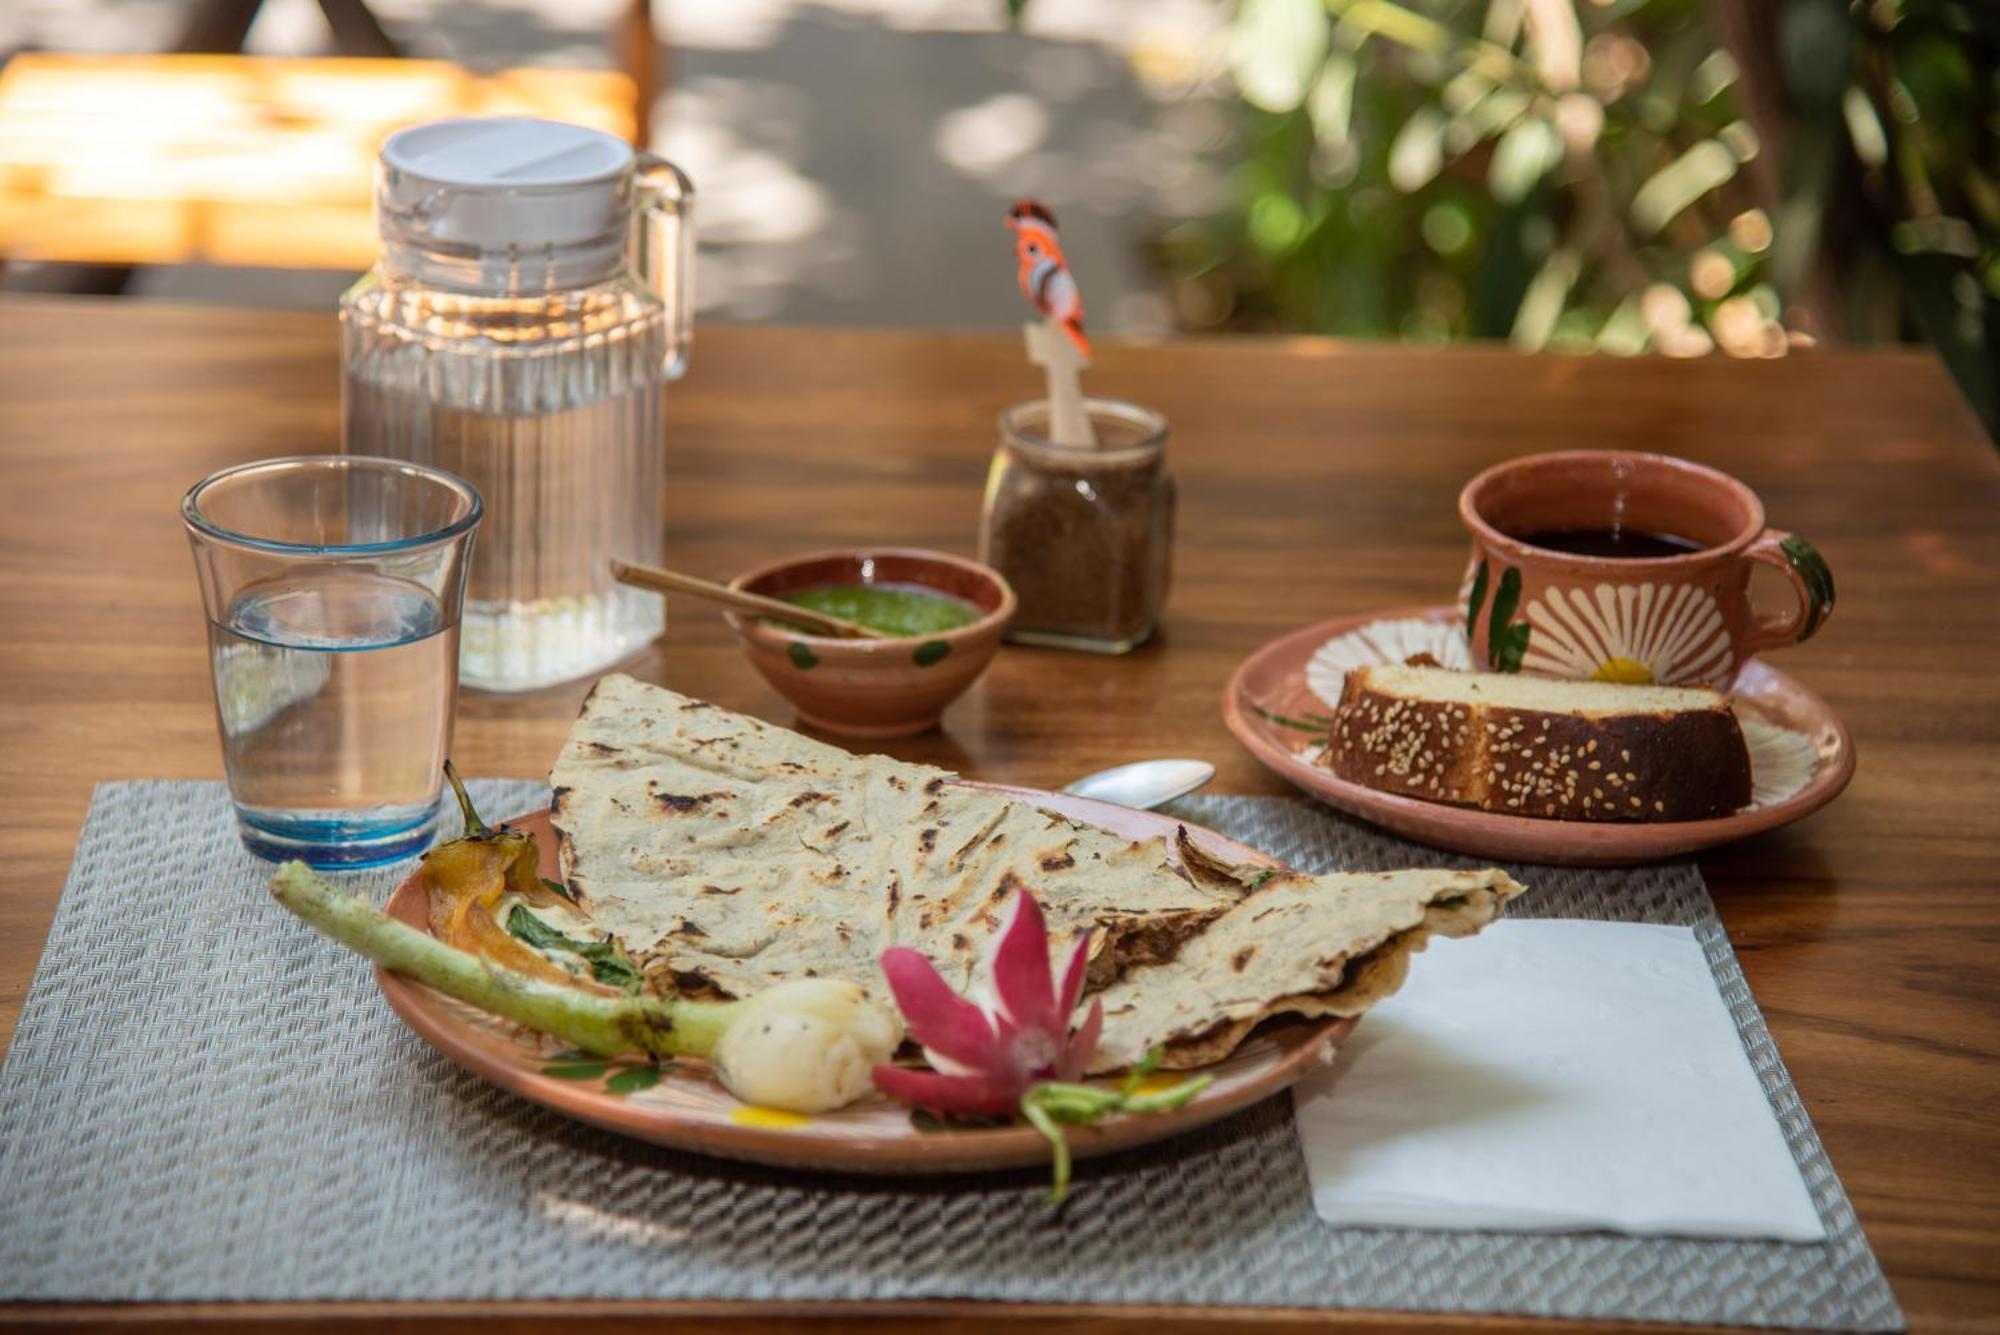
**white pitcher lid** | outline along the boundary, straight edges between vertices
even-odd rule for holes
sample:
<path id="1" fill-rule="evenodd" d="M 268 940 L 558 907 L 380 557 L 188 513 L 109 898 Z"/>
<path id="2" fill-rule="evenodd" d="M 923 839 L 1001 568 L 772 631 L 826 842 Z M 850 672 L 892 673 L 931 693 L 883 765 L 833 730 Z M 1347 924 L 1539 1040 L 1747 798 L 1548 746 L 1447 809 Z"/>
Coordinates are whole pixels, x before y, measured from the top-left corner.
<path id="1" fill-rule="evenodd" d="M 630 196 L 635 150 L 615 136 L 587 127 L 525 117 L 450 118 L 394 132 L 383 144 L 376 202 L 378 227 L 386 241 L 491 252 L 528 252 L 602 246 L 622 238 L 630 226 Z"/>

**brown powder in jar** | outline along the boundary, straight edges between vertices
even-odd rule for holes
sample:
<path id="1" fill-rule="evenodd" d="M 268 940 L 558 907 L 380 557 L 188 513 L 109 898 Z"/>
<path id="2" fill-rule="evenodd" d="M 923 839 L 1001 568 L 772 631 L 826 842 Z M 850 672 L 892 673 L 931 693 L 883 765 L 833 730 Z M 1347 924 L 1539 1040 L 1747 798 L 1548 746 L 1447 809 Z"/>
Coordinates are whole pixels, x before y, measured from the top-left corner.
<path id="1" fill-rule="evenodd" d="M 1148 637 L 1156 623 L 1167 592 L 1175 494 L 1162 449 L 1139 442 L 1125 423 L 1097 423 L 1101 444 L 1097 450 L 1003 443 L 995 457 L 982 533 L 982 559 L 1002 572 L 1020 600 L 1012 634 L 1029 637 L 1039 634 L 1128 647 Z"/>

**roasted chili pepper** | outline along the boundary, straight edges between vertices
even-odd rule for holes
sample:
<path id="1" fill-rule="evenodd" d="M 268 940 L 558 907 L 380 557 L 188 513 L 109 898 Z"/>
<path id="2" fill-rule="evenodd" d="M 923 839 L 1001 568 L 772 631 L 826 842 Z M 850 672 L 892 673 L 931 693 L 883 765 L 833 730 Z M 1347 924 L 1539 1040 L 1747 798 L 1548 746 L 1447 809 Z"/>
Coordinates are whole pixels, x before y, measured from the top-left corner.
<path id="1" fill-rule="evenodd" d="M 609 990 L 565 970 L 512 935 L 495 917 L 502 900 L 512 893 L 532 905 L 544 906 L 568 902 L 539 877 L 539 848 L 534 835 L 503 825 L 494 830 L 482 821 L 454 767 L 447 761 L 444 772 L 457 798 L 466 825 L 463 836 L 433 848 L 421 860 L 430 888 L 430 923 L 434 937 L 527 976 L 599 990 Z"/>

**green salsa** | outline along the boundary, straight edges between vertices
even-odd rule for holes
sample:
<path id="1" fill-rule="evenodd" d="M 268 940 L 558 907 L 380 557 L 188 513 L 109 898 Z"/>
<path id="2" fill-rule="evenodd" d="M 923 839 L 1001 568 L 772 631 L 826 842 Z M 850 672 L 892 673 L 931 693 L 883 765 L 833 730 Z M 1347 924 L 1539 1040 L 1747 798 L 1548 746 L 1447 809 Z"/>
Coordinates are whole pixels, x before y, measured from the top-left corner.
<path id="1" fill-rule="evenodd" d="M 957 598 L 918 586 L 873 584 L 824 586 L 783 595 L 784 602 L 858 623 L 876 631 L 897 636 L 918 636 L 942 633 L 973 623 L 982 615 L 977 608 Z"/>

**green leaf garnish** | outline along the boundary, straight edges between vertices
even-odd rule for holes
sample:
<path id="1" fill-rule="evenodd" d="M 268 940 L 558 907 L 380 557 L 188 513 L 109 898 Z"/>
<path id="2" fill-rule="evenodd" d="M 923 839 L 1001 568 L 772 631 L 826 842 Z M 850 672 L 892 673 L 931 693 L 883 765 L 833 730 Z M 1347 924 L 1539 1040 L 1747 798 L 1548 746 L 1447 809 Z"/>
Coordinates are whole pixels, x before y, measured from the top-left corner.
<path id="1" fill-rule="evenodd" d="M 1155 1045 L 1127 1074 L 1120 1086 L 1120 1093 L 1128 1097 L 1134 1094 L 1145 1078 L 1157 1070 L 1164 1058 L 1164 1045 Z M 1253 884 L 1260 884 L 1262 880 L 1275 872 L 1266 872 Z"/>
<path id="2" fill-rule="evenodd" d="M 1333 721 L 1332 716 L 1309 714 L 1302 719 L 1292 718 L 1253 704 L 1250 707 L 1253 713 L 1268 721 L 1282 726 L 1318 734 L 1326 734 Z"/>
<path id="3" fill-rule="evenodd" d="M 541 920 L 523 905 L 515 904 L 505 924 L 510 934 L 540 950 L 561 949 L 576 953 L 580 945 Z"/>
<path id="4" fill-rule="evenodd" d="M 653 1087 L 660 1083 L 663 1073 L 660 1067 L 648 1065 L 628 1068 L 611 1077 L 605 1084 L 605 1090 L 610 1093 L 624 1095 L 639 1092 Z"/>
<path id="5" fill-rule="evenodd" d="M 1163 1049 L 1155 1048 L 1129 1073 L 1117 1089 L 1063 1082 L 1043 1082 L 1032 1087 L 1022 1096 L 1021 1113 L 1051 1144 L 1052 1166 L 1050 1204 L 1060 1203 L 1066 1196 L 1071 1174 L 1071 1159 L 1062 1124 L 1089 1125 L 1112 1113 L 1145 1114 L 1174 1110 L 1184 1106 L 1212 1085 L 1213 1076 L 1198 1076 L 1152 1094 L 1138 1094 L 1136 1089 L 1163 1059 Z"/>
<path id="6" fill-rule="evenodd" d="M 515 904 L 508 917 L 506 927 L 511 934 L 538 950 L 566 952 L 577 956 L 588 965 L 592 978 L 599 983 L 635 994 L 641 989 L 642 975 L 621 944 L 609 936 L 599 941 L 579 941 L 567 936 L 546 923 L 521 904 Z"/>
<path id="7" fill-rule="evenodd" d="M 601 984 L 618 988 L 629 994 L 636 994 L 641 990 L 642 976 L 621 945 L 607 938 L 604 942 L 585 944 L 578 952 L 589 965 L 593 979 Z"/>
<path id="8" fill-rule="evenodd" d="M 539 881 L 547 889 L 564 900 L 573 904 L 577 902 L 575 897 L 565 884 L 547 877 L 539 877 Z"/>

